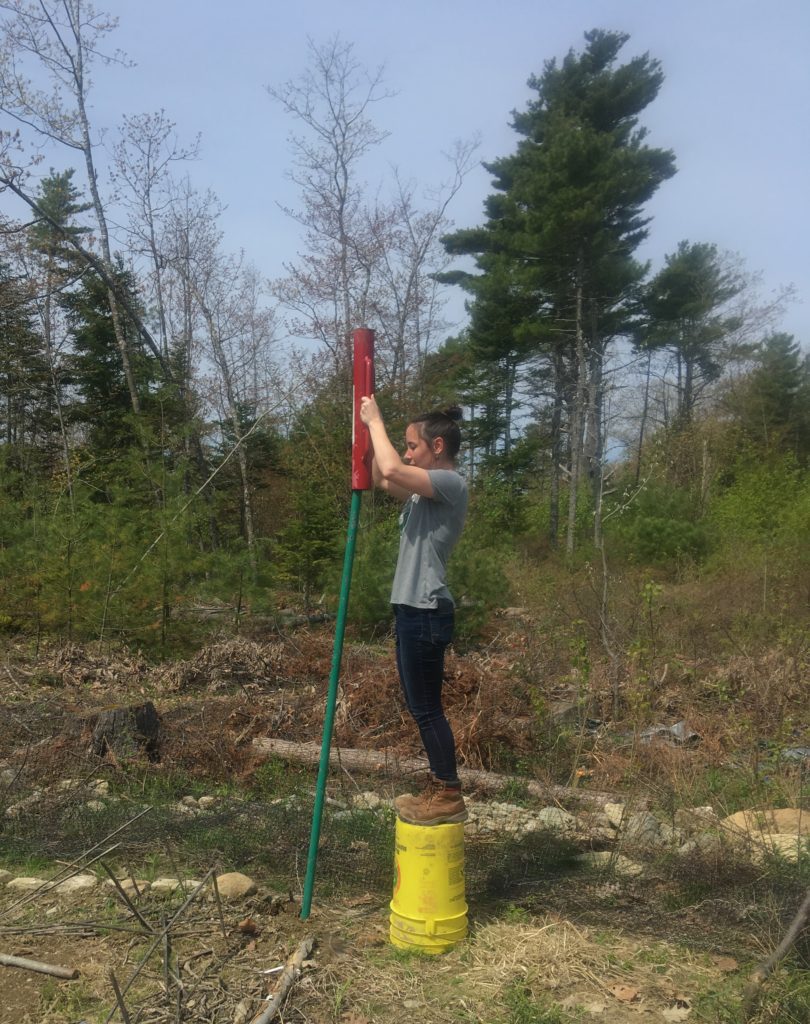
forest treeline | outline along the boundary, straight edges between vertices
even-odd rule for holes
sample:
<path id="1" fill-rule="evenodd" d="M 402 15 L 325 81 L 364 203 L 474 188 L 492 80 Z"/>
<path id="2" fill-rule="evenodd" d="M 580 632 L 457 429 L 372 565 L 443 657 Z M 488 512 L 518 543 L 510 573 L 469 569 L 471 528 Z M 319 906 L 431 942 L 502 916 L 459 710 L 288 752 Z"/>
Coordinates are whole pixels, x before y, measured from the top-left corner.
<path id="1" fill-rule="evenodd" d="M 514 151 L 485 164 L 492 186 L 478 228 L 455 230 L 450 205 L 478 159 L 474 141 L 454 145 L 443 186 L 404 181 L 393 172 L 383 189 L 365 184 L 367 163 L 387 139 L 372 114 L 387 93 L 381 72 L 369 72 L 342 39 L 312 45 L 300 78 L 268 89 L 268 101 L 291 120 L 289 167 L 300 197 L 293 210 L 303 241 L 278 280 L 266 281 L 245 254 L 229 251 L 218 197 L 191 180 L 200 139 L 183 143 L 165 112 L 126 117 L 116 129 L 90 121 L 92 69 L 124 62 L 114 49 L 115 20 L 79 0 L 14 0 L 0 13 L 0 184 L 7 198 L 0 257 L 0 627 L 11 634 L 118 640 L 165 653 L 182 649 L 214 625 L 238 628 L 244 616 L 332 605 L 350 503 L 351 331 L 364 324 L 377 332 L 377 394 L 393 434 L 405 427 L 407 412 L 457 402 L 465 408 L 463 467 L 474 493 L 469 526 L 454 566 L 456 595 L 476 616 L 509 599 L 509 566 L 633 566 L 680 578 L 746 563 L 765 574 L 764 591 L 806 576 L 810 497 L 810 366 L 798 340 L 778 329 L 790 291 L 763 299 L 741 259 L 706 239 L 683 240 L 657 269 L 638 256 L 653 227 L 645 207 L 676 170 L 676 153 L 649 144 L 642 117 L 663 84 L 662 66 L 648 54 L 626 58 L 626 34 L 588 31 L 581 49 L 547 60 L 528 83 L 532 99 L 512 116 Z M 355 619 L 372 624 L 383 619 L 396 538 L 395 509 L 377 494 L 365 502 L 353 601 Z M 444 306 L 453 287 L 465 292 L 469 323 L 453 333 Z"/>

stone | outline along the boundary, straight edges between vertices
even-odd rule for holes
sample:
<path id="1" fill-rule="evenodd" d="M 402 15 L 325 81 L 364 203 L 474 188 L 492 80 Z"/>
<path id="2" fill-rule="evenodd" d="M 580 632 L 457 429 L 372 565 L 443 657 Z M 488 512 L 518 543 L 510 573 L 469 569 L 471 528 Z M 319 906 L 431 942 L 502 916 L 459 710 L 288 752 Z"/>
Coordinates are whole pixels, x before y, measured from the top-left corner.
<path id="1" fill-rule="evenodd" d="M 174 892 L 180 887 L 180 883 L 177 878 L 163 877 L 154 880 L 151 884 L 151 892 L 158 894 L 169 894 Z"/>
<path id="2" fill-rule="evenodd" d="M 686 842 L 678 848 L 677 852 L 679 856 L 705 856 L 714 857 L 722 853 L 723 845 L 722 839 L 718 835 L 711 833 L 704 833 L 696 836 Z"/>
<path id="3" fill-rule="evenodd" d="M 38 790 L 34 790 L 29 796 L 18 802 L 7 807 L 5 812 L 5 816 L 11 818 L 16 818 L 41 801 L 42 793 Z"/>
<path id="4" fill-rule="evenodd" d="M 67 792 L 76 789 L 80 786 L 80 782 L 78 780 L 67 778 L 60 781 L 50 788 L 56 792 Z"/>
<path id="5" fill-rule="evenodd" d="M 244 898 L 254 894 L 258 888 L 252 878 L 238 872 L 231 872 L 217 876 L 217 886 L 220 896 L 224 900 L 234 900 Z"/>
<path id="6" fill-rule="evenodd" d="M 577 820 L 575 816 L 560 808 L 554 807 L 545 807 L 537 813 L 536 818 L 548 829 L 559 832 L 568 832 L 575 831 L 577 826 Z"/>
<path id="7" fill-rule="evenodd" d="M 609 871 L 618 876 L 627 877 L 635 877 L 641 875 L 644 870 L 643 866 L 621 854 L 616 854 L 609 851 L 593 851 L 581 855 L 576 859 L 584 865 L 594 870 Z"/>
<path id="8" fill-rule="evenodd" d="M 89 800 L 84 806 L 89 810 L 97 813 L 106 809 L 106 805 L 103 801 L 99 800 Z"/>
<path id="9" fill-rule="evenodd" d="M 68 895 L 76 893 L 89 891 L 96 888 L 98 884 L 98 880 L 96 876 L 92 874 L 80 874 L 72 877 L 68 878 L 54 886 L 54 891 L 61 895 Z"/>
<path id="10" fill-rule="evenodd" d="M 354 804 L 356 807 L 369 809 L 372 810 L 377 808 L 381 805 L 382 801 L 380 797 L 377 793 L 370 791 L 362 793 L 355 797 Z"/>
<path id="11" fill-rule="evenodd" d="M 182 797 L 180 803 L 186 806 L 194 808 L 198 808 L 198 800 L 192 795 L 187 795 Z"/>
<path id="12" fill-rule="evenodd" d="M 626 820 L 623 831 L 624 839 L 629 843 L 641 846 L 650 846 L 661 845 L 662 839 L 660 832 L 660 821 L 649 811 L 641 811 L 630 815 Z"/>
<path id="13" fill-rule="evenodd" d="M 28 892 L 48 885 L 47 880 L 31 877 L 22 876 L 11 879 L 5 887 L 9 890 Z"/>
<path id="14" fill-rule="evenodd" d="M 798 862 L 801 854 L 810 851 L 810 837 L 801 836 L 795 833 L 770 833 L 764 834 L 759 845 L 757 860 L 762 860 L 765 855 L 774 855 L 792 863 Z"/>
<path id="15" fill-rule="evenodd" d="M 676 828 L 666 822 L 660 822 L 660 838 L 668 845 L 673 846 L 679 846 L 684 842 L 687 837 L 682 829 Z"/>
<path id="16" fill-rule="evenodd" d="M 699 806 L 701 807 L 679 808 L 674 815 L 674 824 L 676 828 L 680 829 L 690 835 L 708 828 L 716 827 L 719 823 L 719 819 L 712 806 Z"/>
<path id="17" fill-rule="evenodd" d="M 130 877 L 118 879 L 119 885 L 126 895 L 132 897 L 137 897 L 139 893 L 143 894 L 149 891 L 151 887 L 151 883 L 145 880 L 137 880 L 133 881 Z M 115 885 L 111 879 L 106 879 L 103 884 L 109 888 L 115 888 Z"/>
<path id="18" fill-rule="evenodd" d="M 14 877 L 12 873 L 4 869 L 0 869 L 0 886 L 4 886 L 8 882 Z"/>
<path id="19" fill-rule="evenodd" d="M 179 802 L 174 806 L 174 810 L 182 815 L 191 816 L 195 815 L 198 811 L 197 805 L 193 806 L 183 802 Z"/>
<path id="20" fill-rule="evenodd" d="M 620 828 L 627 812 L 627 805 L 618 803 L 606 803 L 603 808 L 603 812 L 610 825 L 616 829 Z"/>
<path id="21" fill-rule="evenodd" d="M 722 825 L 727 828 L 748 834 L 759 833 L 790 833 L 810 836 L 810 811 L 799 808 L 784 808 L 763 810 L 751 809 L 740 811 L 723 819 Z"/>
<path id="22" fill-rule="evenodd" d="M 200 797 L 197 802 L 201 810 L 209 810 L 215 806 L 217 802 L 217 797 L 206 795 Z"/>
<path id="23" fill-rule="evenodd" d="M 110 788 L 109 783 L 105 780 L 99 779 L 92 782 L 92 788 L 95 794 L 100 797 L 107 796 L 109 795 Z"/>

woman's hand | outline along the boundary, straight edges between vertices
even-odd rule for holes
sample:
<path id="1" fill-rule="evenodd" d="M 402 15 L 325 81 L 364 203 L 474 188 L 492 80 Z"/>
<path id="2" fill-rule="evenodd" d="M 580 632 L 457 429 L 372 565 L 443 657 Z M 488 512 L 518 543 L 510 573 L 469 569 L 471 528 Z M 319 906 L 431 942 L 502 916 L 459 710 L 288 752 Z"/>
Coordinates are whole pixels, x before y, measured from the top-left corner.
<path id="1" fill-rule="evenodd" d="M 367 426 L 378 420 L 383 421 L 374 396 L 362 397 L 360 405 L 359 414 L 362 422 Z"/>

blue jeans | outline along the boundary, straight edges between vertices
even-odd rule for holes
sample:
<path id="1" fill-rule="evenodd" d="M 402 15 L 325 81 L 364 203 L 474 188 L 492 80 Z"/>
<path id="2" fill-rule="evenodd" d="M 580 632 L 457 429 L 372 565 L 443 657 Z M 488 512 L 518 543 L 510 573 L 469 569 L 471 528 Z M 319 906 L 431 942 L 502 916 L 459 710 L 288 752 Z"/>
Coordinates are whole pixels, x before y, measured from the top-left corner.
<path id="1" fill-rule="evenodd" d="M 454 623 L 454 610 L 451 601 L 440 601 L 438 609 L 422 609 L 406 605 L 394 605 L 397 665 L 404 701 L 418 727 L 433 775 L 443 782 L 458 784 L 455 743 L 451 728 L 443 710 L 441 698 L 445 649 L 452 640 Z"/>

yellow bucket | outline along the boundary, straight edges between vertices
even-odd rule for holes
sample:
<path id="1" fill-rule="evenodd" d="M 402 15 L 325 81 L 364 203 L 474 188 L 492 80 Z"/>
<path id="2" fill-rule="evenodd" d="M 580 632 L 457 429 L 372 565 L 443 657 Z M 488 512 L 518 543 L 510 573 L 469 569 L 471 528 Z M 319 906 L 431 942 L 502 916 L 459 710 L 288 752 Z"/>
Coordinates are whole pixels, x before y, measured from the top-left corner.
<path id="1" fill-rule="evenodd" d="M 465 901 L 464 856 L 464 832 L 462 823 L 421 826 L 405 823 L 398 818 L 396 823 L 394 892 L 390 905 L 390 940 L 394 946 L 435 954 L 447 952 L 467 936 L 467 905 Z"/>

